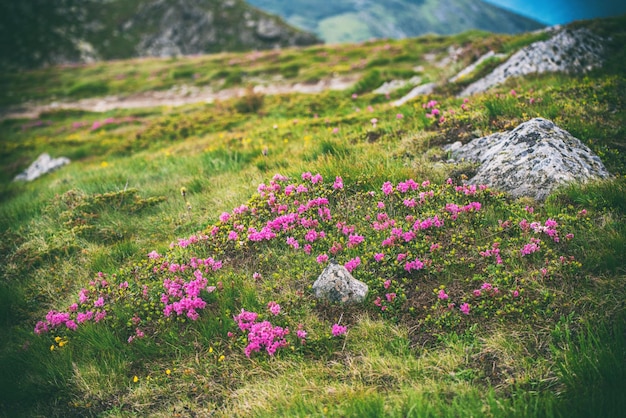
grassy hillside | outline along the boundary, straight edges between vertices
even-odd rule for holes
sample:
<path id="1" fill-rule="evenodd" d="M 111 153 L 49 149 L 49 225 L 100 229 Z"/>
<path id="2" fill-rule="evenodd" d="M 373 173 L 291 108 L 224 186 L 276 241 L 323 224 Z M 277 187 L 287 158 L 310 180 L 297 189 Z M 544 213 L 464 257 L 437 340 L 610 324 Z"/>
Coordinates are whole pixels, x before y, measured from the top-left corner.
<path id="1" fill-rule="evenodd" d="M 160 60 L 121 61 L 2 75 L 2 106 L 169 88 L 175 84 L 205 82 L 216 88 L 285 79 L 293 82 L 350 73 L 362 76 L 352 90 L 309 95 L 258 95 L 251 90 L 241 98 L 207 104 L 94 113 L 68 110 L 47 113 L 34 120 L 7 119 L 0 122 L 1 167 L 0 186 L 0 324 L 0 414 L 7 416 L 227 416 L 412 416 L 620 416 L 624 410 L 625 326 L 626 181 L 624 19 L 581 23 L 612 39 L 606 66 L 585 75 L 551 74 L 518 79 L 465 101 L 454 96 L 465 84 L 448 85 L 397 108 L 388 105 L 407 90 L 385 96 L 369 93 L 385 80 L 419 75 L 426 81 L 444 80 L 490 48 L 510 54 L 539 35 L 502 36 L 479 33 L 352 45 Z M 536 116 L 549 118 L 596 151 L 614 177 L 606 181 L 562 189 L 543 203 L 509 197 L 487 187 L 463 186 L 475 167 L 449 164 L 439 145 L 504 130 Z M 310 287 L 332 256 L 371 289 L 363 305 L 341 306 L 315 300 Z M 30 183 L 10 181 L 42 152 L 71 157 L 72 164 Z M 459 62 L 438 68 L 450 46 L 464 47 Z M 461 83 L 470 83 L 488 69 L 480 69 Z M 434 100 L 442 118 L 429 117 Z"/>
<path id="2" fill-rule="evenodd" d="M 389 0 L 383 3 L 372 1 L 339 0 L 322 4 L 309 0 L 296 0 L 288 2 L 273 0 L 252 0 L 248 1 L 255 6 L 279 15 L 293 25 L 315 33 L 325 41 L 330 43 L 345 42 L 358 42 L 376 38 L 396 38 L 413 37 L 430 33 L 449 35 L 463 32 L 472 29 L 476 29 L 499 33 L 516 33 L 538 29 L 544 25 L 533 20 L 481 1 L 455 0 Z"/>

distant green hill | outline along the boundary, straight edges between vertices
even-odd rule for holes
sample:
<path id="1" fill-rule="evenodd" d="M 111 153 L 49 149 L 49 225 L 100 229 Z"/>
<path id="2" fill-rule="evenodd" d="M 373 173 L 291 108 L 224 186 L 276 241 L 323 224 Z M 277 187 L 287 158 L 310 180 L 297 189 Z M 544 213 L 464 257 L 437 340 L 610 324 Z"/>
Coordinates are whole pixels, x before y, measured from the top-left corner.
<path id="1" fill-rule="evenodd" d="M 314 0 L 292 0 L 288 2 L 280 0 L 248 0 L 252 5 L 281 16 L 293 25 L 315 33 L 327 42 L 356 42 L 374 38 L 400 38 L 417 36 L 428 33 L 443 34 L 459 33 L 471 29 L 479 29 L 499 33 L 516 33 L 538 29 L 543 26 L 541 23 L 478 0 L 388 0 L 384 2 L 369 0 L 337 0 L 329 2 L 321 2 Z"/>
<path id="2" fill-rule="evenodd" d="M 142 56 L 171 56 L 228 51 L 234 51 L 308 45 L 320 42 L 314 36 L 292 27 L 279 18 L 251 7 L 243 0 L 63 0 L 51 2 L 47 0 L 34 0 L 26 2 L 1 2 L 0 10 L 0 67 L 30 67 L 51 64 L 81 62 L 105 59 L 121 59 Z"/>

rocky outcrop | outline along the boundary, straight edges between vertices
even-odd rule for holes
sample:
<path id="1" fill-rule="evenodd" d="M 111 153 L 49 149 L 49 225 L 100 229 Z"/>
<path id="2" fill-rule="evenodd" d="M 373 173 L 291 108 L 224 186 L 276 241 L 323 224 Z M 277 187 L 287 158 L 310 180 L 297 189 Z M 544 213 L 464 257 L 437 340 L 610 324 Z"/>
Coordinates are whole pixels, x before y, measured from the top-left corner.
<path id="1" fill-rule="evenodd" d="M 167 57 L 192 54 L 268 49 L 292 46 L 304 46 L 322 42 L 313 35 L 288 25 L 280 18 L 252 7 L 243 0 L 58 0 L 53 1 L 37 0 L 25 6 L 11 4 L 0 19 L 0 32 L 5 38 L 0 44 L 0 68 L 33 67 L 52 64 L 63 64 L 151 56 Z"/>
<path id="2" fill-rule="evenodd" d="M 314 283 L 312 289 L 316 297 L 321 299 L 325 299 L 331 302 L 348 304 L 353 303 L 358 303 L 364 301 L 368 291 L 368 286 L 364 283 L 354 278 L 345 267 L 331 260 L 329 264 Z"/>
<path id="3" fill-rule="evenodd" d="M 48 153 L 43 153 L 23 172 L 17 175 L 14 179 L 14 181 L 31 181 L 41 176 L 57 169 L 71 162 L 67 157 L 52 158 Z"/>
<path id="4" fill-rule="evenodd" d="M 480 163 L 477 173 L 472 179 L 468 180 L 468 184 L 485 184 L 493 188 L 508 192 L 514 197 L 528 196 L 542 201 L 559 186 L 574 182 L 585 182 L 592 179 L 607 178 L 609 174 L 600 159 L 578 139 L 548 120 L 540 118 L 536 118 L 520 125 L 510 132 L 499 133 L 476 139 L 463 146 L 455 144 L 446 148 L 455 160 L 466 160 Z"/>
<path id="5" fill-rule="evenodd" d="M 393 106 L 400 106 L 409 101 L 421 95 L 427 95 L 433 92 L 436 86 L 436 83 L 428 83 L 416 87 L 404 96 L 397 100 L 392 103 Z"/>
<path id="6" fill-rule="evenodd" d="M 227 50 L 262 49 L 291 46 L 311 45 L 317 41 L 314 36 L 294 29 L 288 26 L 278 18 L 251 8 L 242 8 L 241 1 L 218 2 L 203 0 L 153 0 L 144 2 L 139 10 L 124 26 L 130 28 L 141 28 L 140 41 L 135 48 L 138 56 L 169 56 L 195 54 Z"/>
<path id="7" fill-rule="evenodd" d="M 522 49 L 514 54 L 504 63 L 499 66 L 490 74 L 466 87 L 459 95 L 463 97 L 482 92 L 494 86 L 505 82 L 508 78 L 537 73 L 551 72 L 582 73 L 602 65 L 605 48 L 603 39 L 587 29 L 582 28 L 577 30 L 567 29 L 561 30 L 548 40 L 536 42 Z"/>
<path id="8" fill-rule="evenodd" d="M 497 54 L 493 51 L 489 51 L 483 55 L 476 61 L 449 79 L 449 82 L 456 82 L 468 76 L 474 72 L 477 68 L 481 64 L 489 59 L 501 59 L 506 56 L 503 54 Z"/>
<path id="9" fill-rule="evenodd" d="M 421 81 L 421 77 L 415 76 L 407 80 L 393 80 L 385 82 L 379 87 L 372 92 L 375 94 L 388 94 L 400 89 L 404 88 L 408 86 L 413 86 L 418 85 Z"/>

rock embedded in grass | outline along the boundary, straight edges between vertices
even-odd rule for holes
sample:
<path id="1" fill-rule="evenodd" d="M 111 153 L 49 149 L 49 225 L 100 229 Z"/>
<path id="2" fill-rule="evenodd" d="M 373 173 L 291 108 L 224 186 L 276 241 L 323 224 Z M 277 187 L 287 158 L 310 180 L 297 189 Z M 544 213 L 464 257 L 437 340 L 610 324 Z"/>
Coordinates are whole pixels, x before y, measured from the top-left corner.
<path id="1" fill-rule="evenodd" d="M 55 170 L 65 165 L 70 163 L 69 158 L 65 157 L 53 158 L 47 153 L 42 153 L 26 170 L 19 174 L 14 179 L 14 181 L 32 181 L 43 175 Z"/>
<path id="2" fill-rule="evenodd" d="M 485 184 L 509 193 L 514 197 L 528 196 L 540 201 L 544 199 L 559 186 L 575 182 L 585 182 L 593 179 L 609 177 L 609 173 L 598 156 L 579 140 L 550 121 L 542 118 L 535 118 L 520 125 L 510 132 L 499 133 L 476 139 L 459 148 L 455 147 L 450 148 L 454 160 L 474 161 L 481 164 L 475 176 L 467 182 L 473 184 Z"/>
<path id="3" fill-rule="evenodd" d="M 368 292 L 368 286 L 364 283 L 354 278 L 348 270 L 342 265 L 338 264 L 335 260 L 331 260 L 329 264 L 314 283 L 312 288 L 316 297 L 320 299 L 325 299 L 331 302 L 348 304 L 355 303 L 359 303 L 364 301 Z"/>
<path id="4" fill-rule="evenodd" d="M 601 66 L 604 60 L 606 40 L 594 34 L 588 29 L 582 28 L 577 30 L 565 29 L 560 31 L 551 38 L 545 41 L 538 41 L 520 50 L 514 54 L 505 62 L 488 75 L 466 87 L 458 96 L 464 97 L 483 92 L 496 85 L 503 84 L 508 78 L 547 72 L 584 73 Z"/>

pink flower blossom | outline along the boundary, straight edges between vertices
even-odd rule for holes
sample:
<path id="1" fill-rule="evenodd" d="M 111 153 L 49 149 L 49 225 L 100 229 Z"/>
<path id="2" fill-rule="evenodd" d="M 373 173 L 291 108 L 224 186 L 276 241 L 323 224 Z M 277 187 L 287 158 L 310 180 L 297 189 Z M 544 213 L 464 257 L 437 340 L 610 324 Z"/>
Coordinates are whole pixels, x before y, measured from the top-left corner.
<path id="1" fill-rule="evenodd" d="M 378 262 L 379 262 L 385 258 L 383 257 L 385 257 L 383 253 L 377 253 L 374 255 L 374 259 Z"/>
<path id="2" fill-rule="evenodd" d="M 352 272 L 358 266 L 361 264 L 361 260 L 358 256 L 348 261 L 344 266 L 349 272 Z"/>
<path id="3" fill-rule="evenodd" d="M 316 261 L 321 264 L 326 263 L 328 260 L 328 255 L 324 254 L 321 254 L 317 256 Z"/>
<path id="4" fill-rule="evenodd" d="M 342 335 L 343 335 L 347 332 L 347 328 L 346 326 L 342 326 L 338 324 L 333 324 L 332 329 L 332 335 L 336 337 Z"/>
<path id="5" fill-rule="evenodd" d="M 275 317 L 277 315 L 281 312 L 281 308 L 279 304 L 274 301 L 270 301 L 267 306 L 269 310 Z"/>
<path id="6" fill-rule="evenodd" d="M 348 238 L 348 245 L 347 243 L 348 248 L 352 248 L 356 246 L 364 241 L 364 237 L 360 235 L 354 234 L 350 234 Z"/>
<path id="7" fill-rule="evenodd" d="M 393 191 L 393 185 L 389 182 L 385 182 L 382 187 L 382 190 L 385 195 L 388 195 L 392 193 Z"/>
<path id="8" fill-rule="evenodd" d="M 441 300 L 445 300 L 449 298 L 449 297 L 446 293 L 444 289 L 440 289 L 440 291 L 438 293 L 438 298 Z"/>
<path id="9" fill-rule="evenodd" d="M 460 306 L 460 310 L 463 314 L 468 315 L 469 315 L 470 311 L 470 306 L 468 303 L 464 303 Z"/>
<path id="10" fill-rule="evenodd" d="M 344 186 L 342 178 L 339 176 L 337 176 L 333 185 L 333 188 L 336 189 L 343 189 Z"/>

